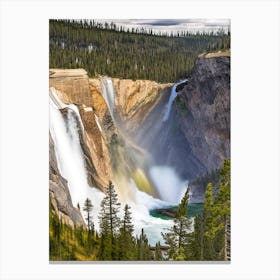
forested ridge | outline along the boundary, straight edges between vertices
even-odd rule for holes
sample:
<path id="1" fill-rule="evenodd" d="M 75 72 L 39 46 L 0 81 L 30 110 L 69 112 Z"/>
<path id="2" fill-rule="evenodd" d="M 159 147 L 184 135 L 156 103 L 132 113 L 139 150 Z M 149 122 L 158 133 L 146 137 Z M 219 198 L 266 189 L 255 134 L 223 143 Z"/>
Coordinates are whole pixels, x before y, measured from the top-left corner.
<path id="1" fill-rule="evenodd" d="M 50 68 L 85 68 L 91 78 L 100 75 L 106 75 L 110 77 L 114 77 L 132 79 L 141 79 L 154 80 L 160 82 L 174 82 L 186 77 L 190 72 L 193 67 L 196 57 L 203 52 L 209 51 L 230 49 L 230 33 L 219 32 L 215 34 L 181 32 L 169 34 L 154 34 L 152 30 L 140 29 L 133 29 L 125 31 L 123 27 L 118 27 L 113 23 L 100 24 L 92 20 L 88 21 L 84 20 L 79 21 L 69 20 L 50 20 L 49 25 L 49 64 Z"/>
<path id="2" fill-rule="evenodd" d="M 230 260 L 230 160 L 225 160 L 222 168 L 220 172 L 219 189 L 215 197 L 213 193 L 212 181 L 207 186 L 202 214 L 195 217 L 192 231 L 192 223 L 187 212 L 189 193 L 188 187 L 182 198 L 173 221 L 173 226 L 162 234 L 165 244 L 158 243 L 151 248 L 150 244 L 143 228 L 139 236 L 135 235 L 132 219 L 133 213 L 127 204 L 121 212 L 118 197 L 113 184 L 109 181 L 105 197 L 101 203 L 101 210 L 98 216 L 99 222 L 100 230 L 96 232 L 93 220 L 92 211 L 94 207 L 89 199 L 86 200 L 82 209 L 87 223 L 87 228 L 81 227 L 72 227 L 64 223 L 56 214 L 50 203 L 50 260 L 131 260 L 153 260 L 157 261 L 170 260 L 187 260 L 191 261 L 204 260 L 214 261 L 215 260 Z"/>

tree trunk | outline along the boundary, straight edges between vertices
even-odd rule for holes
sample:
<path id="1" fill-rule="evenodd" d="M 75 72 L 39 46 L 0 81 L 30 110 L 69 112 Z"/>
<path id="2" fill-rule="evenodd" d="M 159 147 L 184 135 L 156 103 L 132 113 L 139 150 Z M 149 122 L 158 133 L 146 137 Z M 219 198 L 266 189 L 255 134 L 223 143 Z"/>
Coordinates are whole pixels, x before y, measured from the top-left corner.
<path id="1" fill-rule="evenodd" d="M 230 246 L 231 244 L 230 240 L 231 236 L 231 232 L 230 217 L 228 216 L 226 216 L 225 221 L 225 237 L 224 254 L 224 260 L 226 261 L 230 261 L 231 257 L 231 250 Z"/>

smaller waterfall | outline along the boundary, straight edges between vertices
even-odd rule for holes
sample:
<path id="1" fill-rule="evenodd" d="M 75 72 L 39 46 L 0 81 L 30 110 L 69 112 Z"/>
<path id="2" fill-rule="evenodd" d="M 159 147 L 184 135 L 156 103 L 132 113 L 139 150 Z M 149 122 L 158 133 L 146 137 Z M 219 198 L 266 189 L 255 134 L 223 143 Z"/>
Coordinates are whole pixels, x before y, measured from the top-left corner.
<path id="1" fill-rule="evenodd" d="M 176 90 L 177 86 L 188 81 L 186 78 L 185 80 L 183 80 L 173 85 L 169 99 L 166 109 L 163 119 L 164 122 L 168 120 L 171 110 L 172 106 L 174 100 L 178 94 L 178 92 Z"/>
<path id="2" fill-rule="evenodd" d="M 113 120 L 114 120 L 114 108 L 115 104 L 114 91 L 113 83 L 111 79 L 109 78 L 103 78 L 101 79 L 102 89 L 102 95 L 104 99 L 106 102 L 108 108 L 110 112 L 110 114 Z"/>

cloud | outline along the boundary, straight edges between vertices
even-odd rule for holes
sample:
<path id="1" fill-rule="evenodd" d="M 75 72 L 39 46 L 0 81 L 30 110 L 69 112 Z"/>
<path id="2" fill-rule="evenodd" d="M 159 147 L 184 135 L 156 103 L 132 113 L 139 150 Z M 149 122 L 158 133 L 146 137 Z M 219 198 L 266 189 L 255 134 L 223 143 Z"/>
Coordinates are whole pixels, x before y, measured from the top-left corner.
<path id="1" fill-rule="evenodd" d="M 127 20 L 127 22 L 126 23 L 143 25 L 162 26 L 184 26 L 193 25 L 214 26 L 229 26 L 231 22 L 227 19 L 150 19 L 146 20 L 140 19 L 133 19 L 131 20 Z"/>
<path id="2" fill-rule="evenodd" d="M 230 27 L 230 19 L 206 19 L 202 18 L 200 19 L 119 19 L 121 20 L 115 19 L 105 19 L 107 20 L 98 19 L 95 21 L 102 22 L 113 22 L 117 25 L 122 26 L 126 29 L 136 28 L 140 28 L 144 27 L 145 28 L 152 29 L 157 32 L 167 32 L 167 33 L 179 31 L 189 31 L 193 32 L 200 31 L 200 32 L 205 31 L 216 31 L 223 28 L 226 32 Z"/>
<path id="3" fill-rule="evenodd" d="M 140 21 L 137 23 L 143 25 L 162 26 L 175 26 L 180 24 L 182 22 L 178 20 L 168 19 L 163 19 L 161 20 L 147 20 L 142 22 Z"/>

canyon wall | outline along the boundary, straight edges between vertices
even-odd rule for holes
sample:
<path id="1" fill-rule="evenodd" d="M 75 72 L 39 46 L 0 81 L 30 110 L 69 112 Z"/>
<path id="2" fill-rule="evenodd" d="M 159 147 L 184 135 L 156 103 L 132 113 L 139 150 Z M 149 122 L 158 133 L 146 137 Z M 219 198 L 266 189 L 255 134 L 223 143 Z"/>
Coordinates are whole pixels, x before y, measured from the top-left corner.
<path id="1" fill-rule="evenodd" d="M 223 55 L 219 54 L 198 58 L 189 79 L 188 83 L 178 95 L 175 101 L 175 105 L 178 122 L 180 129 L 188 143 L 193 155 L 204 165 L 206 172 L 196 174 L 191 179 L 190 186 L 192 189 L 193 194 L 197 201 L 203 201 L 205 189 L 208 182 L 205 178 L 209 178 L 213 183 L 216 179 L 216 170 L 221 167 L 224 159 L 230 158 L 230 53 Z M 217 191 L 217 184 L 214 183 L 214 193 Z"/>
<path id="2" fill-rule="evenodd" d="M 164 118 L 171 92 L 172 84 L 162 84 L 151 81 L 137 81 L 113 78 L 112 83 L 114 91 L 114 108 L 108 108 L 107 100 L 104 96 L 104 77 L 89 79 L 84 69 L 50 69 L 50 88 L 54 88 L 60 100 L 67 104 L 74 104 L 78 107 L 83 127 L 79 129 L 80 141 L 86 167 L 88 184 L 103 191 L 114 174 L 124 175 L 121 178 L 133 178 L 138 188 L 157 197 L 157 195 L 149 177 L 148 166 L 171 166 L 182 180 L 191 180 L 192 192 L 199 200 L 203 200 L 205 185 L 194 179 L 200 178 L 220 168 L 224 159 L 230 157 L 230 56 L 216 56 L 198 58 L 191 74 L 186 83 L 182 83 L 176 90 L 178 94 L 173 103 L 168 120 Z M 50 195 L 52 208 L 70 224 L 85 225 L 79 209 L 73 207 L 66 180 L 60 175 L 55 158 L 52 140 L 50 136 Z M 66 116 L 68 108 L 59 110 Z"/>
<path id="3" fill-rule="evenodd" d="M 143 152 L 131 142 L 125 140 L 126 137 L 121 133 L 114 123 L 113 118 L 103 96 L 103 91 L 102 78 L 89 79 L 86 73 L 83 69 L 50 69 L 50 88 L 54 89 L 59 99 L 66 104 L 75 104 L 78 108 L 82 123 L 78 128 L 80 139 L 80 143 L 83 153 L 87 176 L 88 184 L 103 191 L 113 177 L 113 173 L 123 175 L 116 177 L 122 182 L 128 178 L 132 177 L 144 184 L 143 189 L 149 193 L 155 195 L 155 193 L 146 176 L 145 171 L 140 169 L 135 162 L 135 157 L 139 158 L 143 156 Z M 137 112 L 143 112 L 144 106 L 148 107 L 154 105 L 153 100 L 158 97 L 158 92 L 166 86 L 150 81 L 139 81 L 112 79 L 115 95 L 115 114 L 119 125 L 124 128 L 123 123 L 133 124 L 127 121 Z M 50 180 L 50 187 L 51 203 L 54 208 L 57 208 L 57 201 L 62 201 L 69 211 L 64 211 L 69 216 L 64 219 L 73 223 L 79 224 L 75 218 L 78 209 L 72 208 L 71 199 L 69 201 L 69 191 L 67 187 L 67 181 L 61 176 L 56 177 L 56 188 L 54 188 L 54 179 Z M 60 110 L 66 121 L 70 109 L 66 107 Z M 59 171 L 50 166 L 50 178 L 53 178 Z M 50 138 L 50 150 L 53 153 L 53 142 Z M 51 162 L 53 163 L 54 153 L 52 155 Z"/>
<path id="4" fill-rule="evenodd" d="M 175 107 L 178 115 L 178 122 L 181 130 L 188 142 L 193 153 L 204 165 L 208 172 L 220 168 L 223 160 L 230 157 L 230 56 L 222 57 L 199 58 L 192 72 L 188 82 L 184 89 L 179 93 L 175 103 Z"/>

